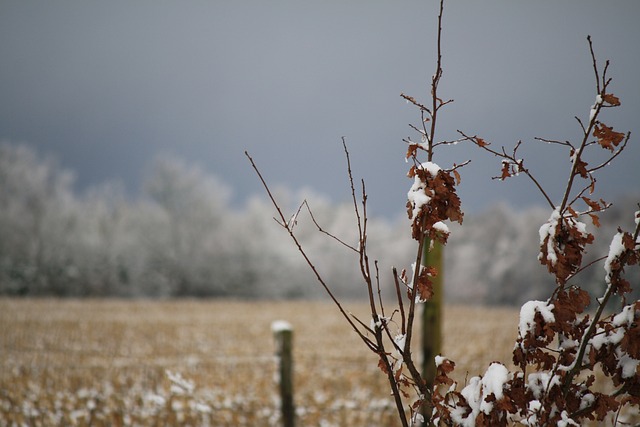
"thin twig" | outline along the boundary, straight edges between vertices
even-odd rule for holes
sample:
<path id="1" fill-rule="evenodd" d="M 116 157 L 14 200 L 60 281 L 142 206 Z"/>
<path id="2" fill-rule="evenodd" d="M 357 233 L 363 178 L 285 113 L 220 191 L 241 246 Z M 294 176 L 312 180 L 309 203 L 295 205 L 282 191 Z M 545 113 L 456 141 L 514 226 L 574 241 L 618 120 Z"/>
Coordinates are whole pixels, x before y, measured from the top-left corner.
<path id="1" fill-rule="evenodd" d="M 599 165 L 595 167 L 588 169 L 587 172 L 590 173 L 594 172 L 609 165 L 611 161 L 612 161 L 621 154 L 624 149 L 625 149 L 630 138 L 631 132 L 627 132 L 627 134 L 622 144 L 608 159 Z"/>
<path id="2" fill-rule="evenodd" d="M 593 67 L 594 72 L 596 81 L 596 87 L 597 93 L 601 93 L 600 86 L 599 74 L 596 59 L 595 53 L 594 53 L 592 40 L 590 35 L 588 35 L 587 38 L 591 55 Z"/>
<path id="3" fill-rule="evenodd" d="M 351 319 L 320 274 L 302 247 L 296 236 L 291 228 L 287 223 L 286 219 L 280 207 L 254 161 L 246 150 L 245 154 L 264 187 L 282 222 L 281 223 L 288 233 L 290 237 L 305 260 L 310 269 L 311 269 L 317 280 L 321 285 L 339 310 L 342 315 L 357 334 L 366 344 L 369 340 L 361 331 Z"/>
<path id="4" fill-rule="evenodd" d="M 512 155 L 506 153 L 506 150 L 503 145 L 501 152 L 493 149 L 486 143 L 482 144 L 476 143 L 480 148 L 492 154 L 497 157 L 502 158 L 509 161 L 510 163 L 518 166 L 520 172 L 525 173 L 528 178 L 532 181 L 552 209 L 555 208 L 555 205 L 540 183 L 524 164 L 522 160 L 516 158 L 516 152 L 523 141 L 518 141 Z M 469 136 L 460 130 L 456 130 L 466 139 L 475 141 L 479 140 L 477 136 Z M 494 179 L 501 179 L 501 177 L 494 177 Z"/>
<path id="5" fill-rule="evenodd" d="M 306 205 L 309 214 L 315 226 L 317 227 L 318 231 L 324 234 L 333 239 L 342 245 L 355 252 L 358 253 L 358 249 L 348 244 L 341 239 L 334 235 L 323 229 L 316 220 L 310 207 L 306 199 L 305 198 L 302 205 Z"/>
<path id="6" fill-rule="evenodd" d="M 562 141 L 554 140 L 538 137 L 534 137 L 534 141 L 535 140 L 543 142 L 550 144 L 555 144 L 565 146 L 569 146 L 567 147 L 573 148 L 573 146 L 570 141 Z"/>

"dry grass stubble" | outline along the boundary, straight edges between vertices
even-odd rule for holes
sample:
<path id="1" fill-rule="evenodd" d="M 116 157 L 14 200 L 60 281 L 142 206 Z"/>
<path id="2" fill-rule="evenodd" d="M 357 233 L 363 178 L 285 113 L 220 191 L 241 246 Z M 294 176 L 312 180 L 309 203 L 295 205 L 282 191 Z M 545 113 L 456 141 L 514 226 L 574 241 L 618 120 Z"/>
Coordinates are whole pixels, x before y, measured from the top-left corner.
<path id="1" fill-rule="evenodd" d="M 301 425 L 318 426 L 345 425 L 359 426 L 394 425 L 394 410 L 384 375 L 378 370 L 376 357 L 368 351 L 329 302 L 257 302 L 184 300 L 180 301 L 56 300 L 0 299 L 0 350 L 2 366 L 0 370 L 0 424 L 55 425 L 208 425 L 220 426 L 275 425 L 278 419 L 273 338 L 270 329 L 271 321 L 288 320 L 294 328 L 295 400 Z M 466 377 L 483 373 L 490 362 L 496 360 L 509 361 L 516 333 L 517 310 L 470 307 L 446 307 L 444 322 L 444 355 L 457 362 L 457 379 L 463 383 Z M 366 319 L 366 304 L 346 303 L 347 308 Z"/>

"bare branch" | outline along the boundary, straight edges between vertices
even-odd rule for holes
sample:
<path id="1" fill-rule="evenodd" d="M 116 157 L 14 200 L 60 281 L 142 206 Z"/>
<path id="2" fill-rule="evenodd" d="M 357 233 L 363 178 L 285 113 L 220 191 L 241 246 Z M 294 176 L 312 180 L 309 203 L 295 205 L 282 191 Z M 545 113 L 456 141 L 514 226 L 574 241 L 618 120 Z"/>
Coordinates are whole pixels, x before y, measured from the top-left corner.
<path id="1" fill-rule="evenodd" d="M 464 138 L 475 142 L 477 146 L 497 157 L 502 158 L 506 161 L 510 162 L 509 165 L 515 165 L 518 171 L 525 173 L 538 189 L 549 205 L 553 209 L 555 206 L 547 193 L 539 182 L 529 170 L 529 169 L 524 166 L 524 160 L 516 158 L 517 151 L 522 142 L 523 141 L 518 141 L 511 155 L 506 153 L 506 149 L 502 146 L 502 151 L 497 151 L 491 148 L 489 144 L 485 142 L 476 136 L 469 136 L 459 130 L 458 131 Z M 501 177 L 493 177 L 493 179 L 504 179 Z"/>
<path id="2" fill-rule="evenodd" d="M 570 141 L 562 141 L 554 140 L 538 137 L 534 137 L 534 141 L 535 140 L 543 142 L 550 144 L 555 144 L 565 146 L 569 146 L 567 147 L 573 148 L 573 146 Z"/>
<path id="3" fill-rule="evenodd" d="M 597 64 L 596 57 L 594 52 L 592 40 L 590 35 L 588 35 L 587 38 L 589 46 L 589 48 L 592 60 L 593 68 L 595 76 L 596 82 L 596 87 L 597 93 L 601 93 L 600 84 L 599 74 Z"/>
<path id="4" fill-rule="evenodd" d="M 333 239 L 342 245 L 353 251 L 357 253 L 359 252 L 359 250 L 343 241 L 343 240 L 328 232 L 322 228 L 316 220 L 310 207 L 306 199 L 305 199 L 300 207 L 300 208 L 305 205 L 312 220 L 318 231 L 324 234 Z M 301 210 L 299 208 L 298 212 Z"/>
<path id="5" fill-rule="evenodd" d="M 420 103 L 414 98 L 403 93 L 401 93 L 400 96 L 407 101 L 412 104 L 418 107 L 420 110 L 425 111 L 430 115 L 431 115 L 431 110 L 427 107 L 424 105 Z"/>
<path id="6" fill-rule="evenodd" d="M 433 145 L 434 148 L 441 145 L 456 145 L 459 143 L 467 140 L 467 138 L 458 138 L 460 139 L 450 141 L 448 140 L 438 142 L 434 144 Z"/>
<path id="7" fill-rule="evenodd" d="M 345 137 L 342 137 L 342 142 L 345 155 L 347 163 L 347 169 L 349 182 L 351 190 L 352 201 L 354 208 L 354 212 L 356 216 L 359 238 L 360 242 L 362 239 L 363 233 L 360 213 L 358 207 L 357 199 L 355 189 L 351 168 L 350 157 L 347 147 Z"/>
<path id="8" fill-rule="evenodd" d="M 288 233 L 290 237 L 303 257 L 316 278 L 334 303 L 342 315 L 359 337 L 367 344 L 368 339 L 361 331 L 352 320 L 333 293 L 316 268 L 302 247 L 296 236 L 287 222 L 285 217 L 278 203 L 272 193 L 270 189 L 249 153 L 245 150 L 245 155 L 249 160 L 254 170 L 258 176 L 275 208 L 281 220 L 281 223 Z"/>

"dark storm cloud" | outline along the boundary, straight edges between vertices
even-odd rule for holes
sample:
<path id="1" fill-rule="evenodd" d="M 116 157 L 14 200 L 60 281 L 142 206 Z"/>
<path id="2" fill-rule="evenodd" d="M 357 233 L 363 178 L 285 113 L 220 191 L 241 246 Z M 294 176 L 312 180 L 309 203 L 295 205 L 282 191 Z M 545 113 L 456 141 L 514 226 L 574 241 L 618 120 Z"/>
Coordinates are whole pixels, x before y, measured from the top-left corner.
<path id="1" fill-rule="evenodd" d="M 248 148 L 273 183 L 297 188 L 307 186 L 342 200 L 347 194 L 340 136 L 347 136 L 357 176 L 366 178 L 373 208 L 384 214 L 402 213 L 408 183 L 401 139 L 412 134 L 407 124 L 416 122 L 417 112 L 399 98 L 401 91 L 425 100 L 434 66 L 436 2 L 300 2 L 288 1 L 180 2 L 152 1 L 67 2 L 1 1 L 0 10 L 0 139 L 26 143 L 57 155 L 63 165 L 76 171 L 80 188 L 119 178 L 134 192 L 150 162 L 159 152 L 175 154 L 219 176 L 234 189 L 238 203 L 248 194 L 261 191 L 242 152 Z M 539 174 L 548 180 L 557 176 L 549 173 L 567 162 L 557 151 L 542 151 L 531 138 L 577 139 L 580 130 L 573 116 L 586 117 L 596 95 L 586 36 L 591 33 L 599 60 L 611 59 L 612 90 L 621 96 L 623 107 L 608 114 L 610 124 L 640 136 L 637 119 L 640 107 L 639 3 L 631 1 L 610 3 L 576 0 L 563 2 L 492 2 L 452 1 L 445 5 L 443 97 L 456 99 L 441 115 L 441 138 L 454 137 L 456 128 L 479 134 L 500 146 L 524 139 L 531 166 L 537 158 Z M 470 209 L 479 209 L 506 197 L 519 206 L 531 197 L 531 184 L 522 179 L 508 183 L 490 182 L 499 169 L 498 161 L 463 145 L 436 154 L 443 167 L 472 157 L 474 162 L 463 170 L 462 197 Z M 634 136 L 629 152 L 608 174 L 617 182 L 628 182 L 618 193 L 638 191 L 640 150 Z"/>

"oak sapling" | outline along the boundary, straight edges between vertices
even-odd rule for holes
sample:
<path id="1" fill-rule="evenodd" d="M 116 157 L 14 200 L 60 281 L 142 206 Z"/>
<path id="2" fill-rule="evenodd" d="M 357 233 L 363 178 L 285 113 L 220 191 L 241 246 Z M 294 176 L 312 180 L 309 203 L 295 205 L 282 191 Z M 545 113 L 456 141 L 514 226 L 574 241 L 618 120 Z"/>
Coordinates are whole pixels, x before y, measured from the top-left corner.
<path id="1" fill-rule="evenodd" d="M 601 295 L 593 295 L 580 287 L 577 276 L 597 262 L 583 263 L 585 249 L 595 241 L 584 220 L 599 227 L 599 214 L 610 207 L 610 203 L 595 197 L 596 173 L 622 154 L 630 139 L 630 134 L 616 131 L 601 121 L 603 110 L 621 106 L 620 99 L 609 91 L 608 62 L 599 69 L 590 36 L 589 45 L 596 82 L 596 97 L 585 121 L 576 116 L 580 131 L 576 142 L 539 138 L 535 139 L 566 150 L 570 163 L 567 182 L 555 184 L 562 190 L 560 199 L 555 202 L 541 184 L 526 159 L 519 156 L 520 140 L 510 152 L 503 147 L 496 149 L 487 139 L 459 131 L 458 139 L 435 139 L 439 110 L 453 101 L 440 99 L 437 88 L 443 75 L 441 45 L 443 0 L 441 0 L 438 19 L 436 71 L 431 80 L 430 102 L 423 103 L 408 95 L 400 95 L 420 111 L 420 125 L 411 127 L 419 136 L 419 140 L 404 139 L 407 149 L 405 157 L 410 166 L 407 176 L 412 180 L 406 206 L 411 236 L 417 241 L 417 251 L 409 269 L 391 270 L 396 298 L 391 312 L 386 306 L 382 294 L 378 261 L 368 258 L 367 195 L 364 181 L 356 189 L 347 144 L 343 142 L 358 238 L 358 245 L 350 245 L 321 227 L 305 201 L 294 214 L 295 221 L 283 212 L 251 157 L 247 156 L 277 211 L 279 225 L 286 230 L 318 281 L 335 304 L 343 317 L 369 350 L 378 355 L 378 365 L 388 380 L 400 423 L 404 426 L 421 424 L 475 426 L 504 426 L 514 424 L 534 426 L 554 425 L 577 426 L 589 421 L 619 423 L 624 410 L 638 414 L 640 409 L 640 301 L 627 303 L 626 298 L 633 285 L 624 278 L 625 269 L 640 262 L 640 210 L 634 213 L 635 228 L 630 231 L 619 230 L 611 242 L 609 252 L 597 261 L 604 263 Z M 434 265 L 424 265 L 424 256 L 436 244 L 446 245 L 450 232 L 447 222 L 462 223 L 464 216 L 456 189 L 461 180 L 459 169 L 470 161 L 444 168 L 435 163 L 435 148 L 468 142 L 500 159 L 499 174 L 493 178 L 504 181 L 516 176 L 526 176 L 536 187 L 551 210 L 549 218 L 540 228 L 538 261 L 554 278 L 556 287 L 546 301 L 530 301 L 522 305 L 512 361 L 516 369 L 509 371 L 506 360 L 491 363 L 483 375 L 472 377 L 459 387 L 452 377 L 456 363 L 441 355 L 434 357 L 435 378 L 425 378 L 414 361 L 412 349 L 417 307 L 434 297 L 433 279 L 440 273 Z M 348 248 L 359 268 L 370 308 L 370 319 L 361 319 L 348 312 L 334 294 L 305 251 L 293 229 L 304 206 L 318 230 Z M 604 161 L 593 163 L 586 155 L 595 149 L 605 152 Z M 613 296 L 620 297 L 620 307 L 608 304 Z M 604 378 L 596 381 L 596 370 Z"/>

